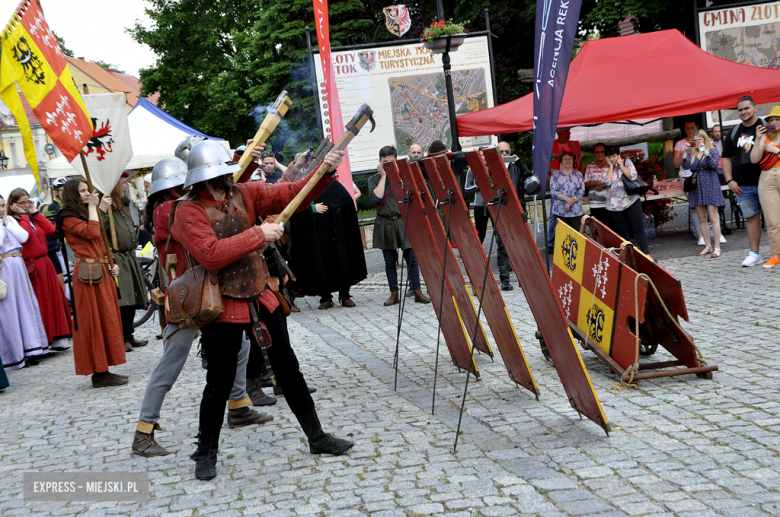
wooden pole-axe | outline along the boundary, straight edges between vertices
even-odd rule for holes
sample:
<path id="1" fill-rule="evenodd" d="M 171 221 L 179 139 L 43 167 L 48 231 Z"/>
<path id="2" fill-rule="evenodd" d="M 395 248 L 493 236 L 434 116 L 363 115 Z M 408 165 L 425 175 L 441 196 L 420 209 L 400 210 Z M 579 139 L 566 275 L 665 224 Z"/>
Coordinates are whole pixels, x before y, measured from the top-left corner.
<path id="1" fill-rule="evenodd" d="M 233 176 L 234 183 L 238 183 L 247 168 L 252 161 L 251 151 L 257 146 L 267 141 L 267 140 L 276 128 L 292 105 L 292 101 L 289 97 L 287 91 L 283 90 L 267 113 L 260 127 L 251 142 L 246 148 L 238 163 L 241 168 Z"/>

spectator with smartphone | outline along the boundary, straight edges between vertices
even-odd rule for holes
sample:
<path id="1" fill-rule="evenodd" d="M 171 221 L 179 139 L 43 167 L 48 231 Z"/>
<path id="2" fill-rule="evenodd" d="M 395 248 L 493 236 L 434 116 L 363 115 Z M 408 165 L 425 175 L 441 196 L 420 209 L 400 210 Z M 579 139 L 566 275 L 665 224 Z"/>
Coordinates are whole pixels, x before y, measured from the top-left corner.
<path id="1" fill-rule="evenodd" d="M 724 177 L 731 191 L 737 195 L 737 201 L 745 219 L 750 248 L 750 252 L 742 263 L 742 267 L 750 267 L 760 264 L 762 260 L 759 250 L 761 235 L 761 226 L 760 217 L 762 210 L 758 194 L 758 187 L 761 169 L 757 163 L 753 163 L 750 156 L 752 148 L 756 143 L 756 131 L 759 126 L 765 123 L 758 118 L 755 102 L 751 96 L 747 95 L 738 99 L 737 111 L 742 122 L 731 131 L 724 142 L 722 165 Z"/>
<path id="2" fill-rule="evenodd" d="M 709 216 L 714 236 L 712 248 L 710 245 L 709 232 L 706 231 L 705 248 L 696 255 L 701 256 L 710 254 L 713 259 L 721 256 L 720 241 L 721 231 L 718 208 L 725 205 L 717 173 L 720 156 L 718 150 L 713 146 L 704 130 L 697 130 L 693 135 L 692 145 L 688 144 L 681 164 L 696 176 L 696 186 L 692 191 L 688 192 L 689 206 L 696 210 L 701 227 L 707 228 L 707 216 Z"/>
<path id="3" fill-rule="evenodd" d="M 693 134 L 699 130 L 699 124 L 693 120 L 684 121 L 684 130 L 686 137 L 677 142 L 674 148 L 673 163 L 674 167 L 679 168 L 679 177 L 681 182 L 692 175 L 691 169 L 685 167 L 683 163 L 683 156 L 693 140 Z M 699 218 L 693 217 L 693 222 L 694 232 L 698 239 L 698 245 L 705 246 L 704 234 L 701 228 Z M 690 193 L 685 193 L 689 198 L 690 203 Z"/>
<path id="4" fill-rule="evenodd" d="M 774 106 L 767 118 L 768 126 L 759 126 L 756 131 L 756 143 L 751 150 L 751 163 L 758 163 L 761 169 L 758 186 L 758 194 L 765 219 L 772 257 L 762 266 L 767 269 L 780 265 L 780 156 L 780 106 Z"/>

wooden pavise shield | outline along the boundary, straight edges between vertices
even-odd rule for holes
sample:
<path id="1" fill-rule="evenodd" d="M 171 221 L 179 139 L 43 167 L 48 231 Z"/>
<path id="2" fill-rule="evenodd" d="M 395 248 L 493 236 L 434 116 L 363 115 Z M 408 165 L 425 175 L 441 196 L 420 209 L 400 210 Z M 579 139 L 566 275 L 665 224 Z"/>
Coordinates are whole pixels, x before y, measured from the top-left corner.
<path id="1" fill-rule="evenodd" d="M 207 271 L 202 265 L 196 265 L 170 283 L 165 302 L 168 319 L 182 328 L 199 328 L 213 321 L 223 312 L 222 299 L 223 289 L 220 285 L 220 275 L 216 272 Z M 369 120 L 372 125 L 371 132 L 375 127 L 372 109 L 365 103 L 345 127 L 345 131 L 333 146 L 334 150 L 343 150 L 360 131 Z M 275 223 L 283 225 L 297 209 L 322 177 L 329 170 L 329 165 L 323 162 L 297 196 L 293 199 L 276 219 Z M 231 191 L 227 220 L 224 225 L 223 238 L 227 237 L 229 230 L 233 223 L 233 191 Z M 175 203 L 170 216 L 171 227 L 175 216 Z M 256 250 L 261 256 L 265 248 Z M 225 296 L 230 296 L 230 292 L 225 292 Z"/>

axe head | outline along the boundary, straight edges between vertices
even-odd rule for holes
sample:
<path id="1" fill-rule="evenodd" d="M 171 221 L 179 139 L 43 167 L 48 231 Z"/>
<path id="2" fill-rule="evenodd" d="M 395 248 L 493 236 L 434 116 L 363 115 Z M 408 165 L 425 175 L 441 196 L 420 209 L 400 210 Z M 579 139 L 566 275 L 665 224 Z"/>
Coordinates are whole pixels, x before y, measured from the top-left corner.
<path id="1" fill-rule="evenodd" d="M 354 135 L 358 134 L 360 130 L 367 121 L 370 121 L 372 126 L 370 132 L 372 132 L 375 128 L 376 124 L 373 118 L 373 112 L 368 104 L 364 103 L 350 121 L 345 125 L 345 129 L 351 131 Z M 367 116 L 367 120 L 363 119 Z"/>

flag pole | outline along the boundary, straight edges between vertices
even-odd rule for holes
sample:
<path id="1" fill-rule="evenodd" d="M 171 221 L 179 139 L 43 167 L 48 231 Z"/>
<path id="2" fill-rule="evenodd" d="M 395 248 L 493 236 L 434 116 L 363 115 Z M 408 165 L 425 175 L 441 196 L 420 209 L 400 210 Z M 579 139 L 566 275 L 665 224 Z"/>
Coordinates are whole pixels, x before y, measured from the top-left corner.
<path id="1" fill-rule="evenodd" d="M 102 222 L 99 217 L 100 227 L 110 267 L 113 267 L 115 263 L 114 258 L 109 245 L 107 236 L 105 228 Z M 92 192 L 94 189 L 83 150 L 80 155 L 86 178 L 90 192 Z"/>

